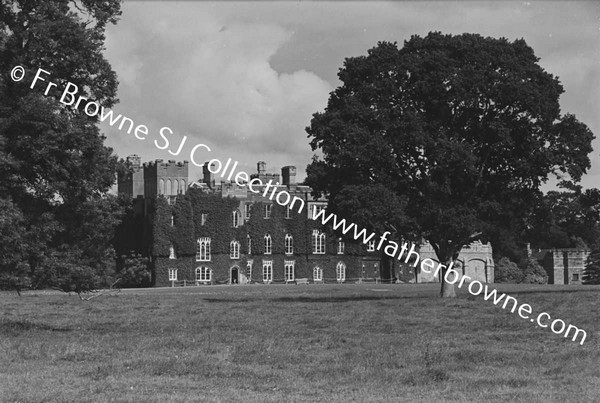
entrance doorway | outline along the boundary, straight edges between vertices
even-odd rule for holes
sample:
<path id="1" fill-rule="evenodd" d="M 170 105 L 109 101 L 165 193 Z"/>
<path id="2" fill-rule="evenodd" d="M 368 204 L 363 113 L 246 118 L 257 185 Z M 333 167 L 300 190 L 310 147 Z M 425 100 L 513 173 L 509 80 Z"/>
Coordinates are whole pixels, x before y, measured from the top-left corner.
<path id="1" fill-rule="evenodd" d="M 231 284 L 239 284 L 239 270 L 237 266 L 231 268 L 231 272 L 230 281 Z"/>

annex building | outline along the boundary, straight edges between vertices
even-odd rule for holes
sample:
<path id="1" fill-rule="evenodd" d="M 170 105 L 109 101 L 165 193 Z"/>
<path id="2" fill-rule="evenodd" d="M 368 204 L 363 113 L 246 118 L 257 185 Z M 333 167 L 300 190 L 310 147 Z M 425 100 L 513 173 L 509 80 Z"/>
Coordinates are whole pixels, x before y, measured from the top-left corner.
<path id="1" fill-rule="evenodd" d="M 218 182 L 206 163 L 203 168 L 203 179 L 191 183 L 188 177 L 188 161 L 179 162 L 158 160 L 141 164 L 140 157 L 133 155 L 126 159 L 131 170 L 118 174 L 118 192 L 129 195 L 133 200 L 131 209 L 117 235 L 118 255 L 134 251 L 150 258 L 153 286 L 264 283 L 338 283 L 364 281 L 389 281 L 398 277 L 407 282 L 428 282 L 441 280 L 411 268 L 398 265 L 389 272 L 381 271 L 380 252 L 375 249 L 376 238 L 367 245 L 344 240 L 310 216 L 327 207 L 327 199 L 312 197 L 310 187 L 296 183 L 296 167 L 284 166 L 280 173 L 267 173 L 265 162 L 258 162 L 256 171 L 250 178 L 259 178 L 261 183 L 279 183 L 298 203 L 290 208 L 291 203 L 285 207 L 264 196 L 262 191 L 254 193 L 232 181 Z M 493 282 L 494 276 L 491 246 L 476 242 L 460 253 L 458 269 L 472 278 L 484 282 Z M 422 258 L 429 257 L 436 261 L 432 248 L 426 244 L 421 247 Z M 304 208 L 299 211 L 300 200 Z M 263 190 L 258 186 L 254 186 L 255 190 Z"/>

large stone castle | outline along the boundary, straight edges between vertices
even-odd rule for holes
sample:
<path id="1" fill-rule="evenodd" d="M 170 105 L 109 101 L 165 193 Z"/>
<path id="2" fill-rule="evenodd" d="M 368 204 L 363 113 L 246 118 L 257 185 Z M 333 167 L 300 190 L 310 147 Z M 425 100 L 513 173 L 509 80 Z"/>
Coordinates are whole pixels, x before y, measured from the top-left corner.
<path id="1" fill-rule="evenodd" d="M 118 191 L 133 197 L 133 209 L 121 233 L 119 254 L 136 251 L 150 258 L 154 286 L 191 285 L 222 283 L 236 284 L 247 283 L 291 283 L 302 282 L 319 283 L 330 282 L 391 281 L 398 278 L 410 282 L 436 282 L 441 280 L 405 265 L 382 270 L 379 251 L 375 250 L 375 241 L 366 244 L 345 241 L 312 219 L 311 215 L 326 207 L 327 199 L 313 197 L 309 187 L 296 182 L 296 168 L 292 166 L 283 167 L 280 174 L 267 172 L 265 162 L 257 163 L 257 172 L 249 177 L 261 179 L 258 183 L 280 183 L 292 197 L 301 199 L 306 208 L 301 211 L 282 206 L 262 195 L 262 186 L 254 186 L 255 192 L 232 181 L 217 182 L 207 162 L 203 168 L 203 178 L 191 184 L 188 178 L 188 163 L 158 160 L 142 164 L 138 156 L 133 155 L 126 158 L 131 170 L 118 176 Z M 475 242 L 461 252 L 456 268 L 474 279 L 484 282 L 494 282 L 494 268 L 491 246 Z M 436 261 L 435 254 L 428 243 L 420 247 L 421 259 L 428 257 Z"/>

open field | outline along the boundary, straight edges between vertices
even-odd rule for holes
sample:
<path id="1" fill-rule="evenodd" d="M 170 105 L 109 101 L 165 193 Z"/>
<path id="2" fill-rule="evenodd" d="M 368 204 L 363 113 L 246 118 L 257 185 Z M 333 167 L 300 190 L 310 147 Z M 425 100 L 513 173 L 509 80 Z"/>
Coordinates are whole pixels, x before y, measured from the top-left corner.
<path id="1" fill-rule="evenodd" d="M 88 301 L 62 294 L 29 293 L 20 298 L 11 293 L 0 293 L 0 394 L 2 402 L 125 401 L 158 402 L 215 401 L 281 402 L 286 401 L 406 401 L 414 402 L 453 401 L 592 402 L 600 399 L 600 286 L 547 286 L 501 285 L 497 288 L 532 306 L 535 314 L 545 311 L 588 332 L 584 345 L 566 339 L 462 290 L 455 301 L 436 298 L 439 285 L 360 285 L 266 286 L 262 285 L 189 287 L 173 289 L 125 290 L 116 296 L 104 296 Z"/>

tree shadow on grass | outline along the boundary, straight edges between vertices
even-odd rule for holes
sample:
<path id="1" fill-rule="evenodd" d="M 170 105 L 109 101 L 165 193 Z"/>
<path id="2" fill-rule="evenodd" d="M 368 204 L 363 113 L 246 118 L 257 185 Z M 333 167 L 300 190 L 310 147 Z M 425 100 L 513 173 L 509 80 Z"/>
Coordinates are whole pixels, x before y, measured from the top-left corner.
<path id="1" fill-rule="evenodd" d="M 49 325 L 42 323 L 38 323 L 30 322 L 26 320 L 20 320 L 0 319 L 0 335 L 11 336 L 17 336 L 23 333 L 31 331 L 55 331 L 66 332 L 74 330 L 67 327 L 60 327 Z"/>

